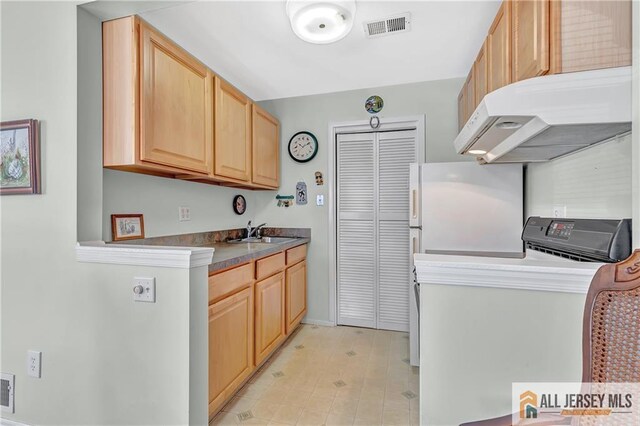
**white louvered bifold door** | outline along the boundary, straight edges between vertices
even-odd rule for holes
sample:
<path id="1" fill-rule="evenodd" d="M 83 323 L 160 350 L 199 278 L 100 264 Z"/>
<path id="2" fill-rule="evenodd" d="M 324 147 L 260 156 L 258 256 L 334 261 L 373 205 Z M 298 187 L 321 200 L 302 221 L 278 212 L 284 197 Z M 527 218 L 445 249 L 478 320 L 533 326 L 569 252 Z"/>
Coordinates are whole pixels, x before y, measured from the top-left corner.
<path id="1" fill-rule="evenodd" d="M 408 331 L 409 315 L 409 285 L 407 277 L 410 266 L 408 216 L 409 164 L 416 161 L 416 130 L 394 132 L 343 134 L 338 135 L 336 142 L 337 164 L 338 233 L 337 238 L 337 298 L 338 324 Z"/>
<path id="2" fill-rule="evenodd" d="M 409 296 L 410 284 L 407 279 L 410 266 L 409 239 L 409 164 L 416 161 L 416 130 L 409 131 L 386 132 L 378 134 L 378 180 L 379 184 L 378 197 L 378 293 L 377 328 L 402 331 L 409 331 Z"/>
<path id="3" fill-rule="evenodd" d="M 374 182 L 375 172 L 374 133 L 338 135 L 337 142 L 337 157 L 338 231 L 337 276 L 338 324 L 369 327 L 376 328 L 376 293 L 374 284 L 376 280 L 375 273 L 376 268 L 375 223 L 375 186 Z"/>

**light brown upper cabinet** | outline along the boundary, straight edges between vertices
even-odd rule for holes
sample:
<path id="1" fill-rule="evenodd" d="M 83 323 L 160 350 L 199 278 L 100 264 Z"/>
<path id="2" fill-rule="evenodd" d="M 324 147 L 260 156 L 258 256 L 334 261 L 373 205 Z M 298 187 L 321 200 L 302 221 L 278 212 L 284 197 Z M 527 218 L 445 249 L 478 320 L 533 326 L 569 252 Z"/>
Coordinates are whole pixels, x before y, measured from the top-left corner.
<path id="1" fill-rule="evenodd" d="M 552 53 L 556 51 L 552 59 L 556 61 L 554 73 L 564 73 L 612 67 L 629 66 L 632 62 L 632 2 L 628 0 L 595 1 L 591 0 L 572 0 L 570 1 L 552 1 L 551 6 L 552 28 Z"/>
<path id="2" fill-rule="evenodd" d="M 473 66 L 462 87 L 458 97 L 458 120 L 459 130 L 462 129 L 470 117 L 476 106 L 475 101 L 474 70 Z"/>
<path id="3" fill-rule="evenodd" d="M 214 124 L 215 133 L 214 152 L 214 176 L 228 178 L 242 182 L 251 182 L 251 150 L 251 125 L 252 103 L 247 97 L 235 88 L 216 76 L 215 81 L 215 101 Z"/>
<path id="4" fill-rule="evenodd" d="M 550 0 L 511 0 L 512 14 L 512 53 L 513 57 L 512 68 L 512 78 L 514 82 L 545 74 L 549 71 L 550 63 L 550 40 L 549 33 L 550 23 L 549 18 Z"/>
<path id="5" fill-rule="evenodd" d="M 261 185 L 271 188 L 278 188 L 279 184 L 279 121 L 269 114 L 257 105 L 253 104 L 252 121 L 252 136 L 253 140 L 252 153 L 252 182 L 257 185 Z"/>
<path id="6" fill-rule="evenodd" d="M 466 104 L 465 108 L 466 110 L 465 119 L 465 123 L 470 118 L 478 104 L 478 102 L 475 96 L 475 63 L 468 76 L 465 90 L 466 90 Z"/>
<path id="7" fill-rule="evenodd" d="M 487 67 L 487 91 L 488 93 L 511 83 L 511 1 L 503 1 L 491 27 L 486 41 Z"/>
<path id="8" fill-rule="evenodd" d="M 279 120 L 254 105 L 251 100 L 165 36 L 135 15 L 103 23 L 103 167 L 207 183 L 256 189 L 276 189 L 279 185 Z"/>
<path id="9" fill-rule="evenodd" d="M 458 130 L 461 130 L 465 124 L 466 120 L 466 96 L 465 98 L 466 92 L 466 81 L 458 95 Z"/>
<path id="10" fill-rule="evenodd" d="M 488 76 L 487 50 L 487 44 L 485 41 L 477 57 L 473 67 L 474 77 L 475 108 L 481 101 L 488 92 L 488 82 L 487 78 Z"/>
<path id="11" fill-rule="evenodd" d="M 194 58 L 143 21 L 136 17 L 129 17 L 103 23 L 103 163 L 105 167 L 162 174 L 183 173 L 206 175 L 210 173 L 212 165 L 211 157 L 212 123 L 208 118 L 211 114 L 212 104 L 212 89 L 208 69 Z"/>

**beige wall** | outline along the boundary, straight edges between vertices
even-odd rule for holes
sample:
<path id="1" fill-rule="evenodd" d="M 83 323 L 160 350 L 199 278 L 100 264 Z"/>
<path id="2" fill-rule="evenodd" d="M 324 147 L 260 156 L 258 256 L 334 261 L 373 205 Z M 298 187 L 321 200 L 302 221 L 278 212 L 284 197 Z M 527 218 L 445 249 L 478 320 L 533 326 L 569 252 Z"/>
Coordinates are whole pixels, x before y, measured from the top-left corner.
<path id="1" fill-rule="evenodd" d="M 206 270 L 193 271 L 163 268 L 154 269 L 130 266 L 79 264 L 75 259 L 79 184 L 76 166 L 79 138 L 84 133 L 78 129 L 77 32 L 91 22 L 78 23 L 75 2 L 0 2 L 1 56 L 1 121 L 35 117 L 41 124 L 43 195 L 0 196 L 0 221 L 2 238 L 0 244 L 0 324 L 0 371 L 16 375 L 15 414 L 1 413 L 1 417 L 30 424 L 205 424 L 207 415 L 206 358 L 189 355 L 191 349 L 205 354 L 206 326 L 190 328 L 190 314 L 201 319 L 206 315 Z M 156 277 L 157 304 L 133 303 L 131 296 L 131 279 L 136 276 Z M 29 349 L 42 351 L 42 379 L 29 378 L 26 374 L 26 354 Z M 100 222 L 96 221 L 85 229 L 100 235 Z M 88 18 L 80 13 L 79 20 Z"/>
<path id="2" fill-rule="evenodd" d="M 97 18 L 82 9 L 78 8 L 78 43 L 77 52 L 78 56 L 77 67 L 77 115 L 78 119 L 77 130 L 77 171 L 78 175 L 77 184 L 77 229 L 79 241 L 101 240 L 103 186 L 102 179 L 102 54 L 101 22 Z"/>
<path id="3" fill-rule="evenodd" d="M 255 192 L 256 216 L 259 222 L 266 222 L 274 226 L 308 227 L 312 229 L 312 240 L 308 254 L 308 308 L 307 321 L 325 322 L 330 320 L 329 282 L 328 209 L 328 187 L 334 183 L 325 179 L 325 186 L 315 186 L 314 171 L 320 171 L 326 176 L 329 163 L 328 152 L 328 123 L 361 120 L 368 120 L 370 115 L 364 110 L 364 103 L 368 96 L 378 93 L 384 100 L 385 104 L 381 115 L 382 119 L 389 118 L 422 115 L 426 115 L 426 157 L 428 162 L 461 161 L 465 159 L 455 153 L 452 142 L 457 134 L 457 95 L 464 79 L 450 79 L 328 94 L 265 101 L 260 104 L 281 120 L 281 186 L 278 194 L 293 195 L 297 181 L 306 181 L 309 192 L 307 205 L 284 208 L 276 207 L 275 192 Z M 287 150 L 289 140 L 292 135 L 301 130 L 311 131 L 319 139 L 319 152 L 311 162 L 304 164 L 295 163 L 289 156 Z M 325 195 L 325 205 L 320 207 L 315 204 L 316 194 Z"/>
<path id="4" fill-rule="evenodd" d="M 102 239 L 111 242 L 111 214 L 126 213 L 140 213 L 144 214 L 145 233 L 147 237 L 239 228 L 244 228 L 249 220 L 254 220 L 258 214 L 255 199 L 256 191 L 250 191 L 125 172 L 103 169 Z M 233 197 L 241 193 L 247 201 L 247 211 L 241 216 L 234 213 L 232 207 Z M 189 206 L 192 220 L 183 222 L 178 221 L 178 206 Z"/>

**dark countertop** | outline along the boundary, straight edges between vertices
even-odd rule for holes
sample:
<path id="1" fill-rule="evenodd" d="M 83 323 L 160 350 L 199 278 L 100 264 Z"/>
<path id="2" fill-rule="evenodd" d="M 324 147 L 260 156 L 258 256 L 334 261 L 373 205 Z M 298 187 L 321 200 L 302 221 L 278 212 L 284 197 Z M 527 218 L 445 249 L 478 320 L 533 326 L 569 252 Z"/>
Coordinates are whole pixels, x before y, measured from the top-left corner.
<path id="1" fill-rule="evenodd" d="M 245 228 L 164 236 L 122 241 L 116 242 L 119 244 L 165 246 L 198 247 L 214 248 L 213 260 L 209 267 L 209 274 L 256 259 L 268 256 L 299 245 L 310 243 L 311 230 L 307 228 L 283 228 L 265 227 L 262 232 L 263 236 L 294 238 L 295 240 L 278 243 L 229 243 L 225 240 L 241 238 L 246 234 Z"/>
<path id="2" fill-rule="evenodd" d="M 221 242 L 203 245 L 199 247 L 211 247 L 215 249 L 212 262 L 209 266 L 209 275 L 217 271 L 248 262 L 252 260 L 268 256 L 290 248 L 309 243 L 310 238 L 296 238 L 295 240 L 282 243 L 231 243 Z"/>

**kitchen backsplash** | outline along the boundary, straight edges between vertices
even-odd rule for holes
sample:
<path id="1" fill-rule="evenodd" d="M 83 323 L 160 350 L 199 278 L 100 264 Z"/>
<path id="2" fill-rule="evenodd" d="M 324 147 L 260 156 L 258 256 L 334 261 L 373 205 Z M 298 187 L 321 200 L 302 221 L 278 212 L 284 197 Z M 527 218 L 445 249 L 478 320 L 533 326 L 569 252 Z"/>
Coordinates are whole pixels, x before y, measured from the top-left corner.
<path id="1" fill-rule="evenodd" d="M 552 216 L 555 207 L 566 207 L 567 217 L 586 218 L 626 218 L 632 215 L 631 193 L 632 185 L 631 135 L 627 135 L 568 156 L 545 163 L 531 164 L 527 167 L 526 180 L 526 202 L 525 211 L 527 215 Z"/>

